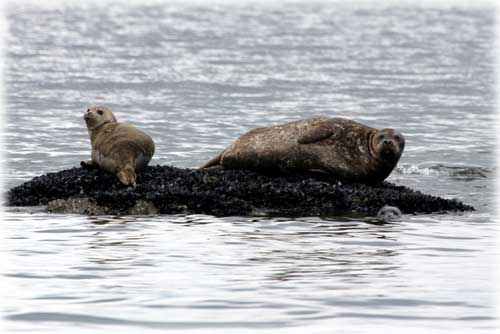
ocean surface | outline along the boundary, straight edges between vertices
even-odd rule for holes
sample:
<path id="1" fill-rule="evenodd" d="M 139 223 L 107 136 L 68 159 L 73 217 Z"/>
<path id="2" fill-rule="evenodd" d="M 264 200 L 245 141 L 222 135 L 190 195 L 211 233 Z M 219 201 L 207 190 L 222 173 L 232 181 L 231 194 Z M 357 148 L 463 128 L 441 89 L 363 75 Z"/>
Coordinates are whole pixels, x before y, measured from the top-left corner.
<path id="1" fill-rule="evenodd" d="M 6 37 L 4 85 L 6 103 L 3 130 L 6 164 L 2 172 L 6 189 L 42 174 L 72 168 L 90 156 L 90 145 L 83 118 L 85 110 L 96 103 L 109 106 L 120 121 L 133 124 L 150 133 L 156 142 L 156 153 L 151 164 L 197 167 L 215 155 L 241 134 L 255 127 L 272 125 L 318 115 L 347 117 L 377 128 L 394 127 L 406 136 L 406 149 L 389 181 L 435 195 L 458 199 L 477 208 L 475 212 L 403 216 L 403 221 L 381 224 L 353 217 L 231 217 L 221 218 L 199 215 L 166 215 L 146 217 L 95 217 L 48 214 L 37 208 L 4 208 L 0 251 L 9 261 L 1 267 L 3 331 L 7 333 L 424 333 L 498 333 L 498 227 L 494 199 L 496 121 L 495 106 L 495 8 L 483 4 L 474 6 L 391 4 L 293 3 L 190 3 L 134 2 L 102 5 L 94 3 L 33 5 L 26 2 L 6 4 L 6 19 L 10 29 Z"/>

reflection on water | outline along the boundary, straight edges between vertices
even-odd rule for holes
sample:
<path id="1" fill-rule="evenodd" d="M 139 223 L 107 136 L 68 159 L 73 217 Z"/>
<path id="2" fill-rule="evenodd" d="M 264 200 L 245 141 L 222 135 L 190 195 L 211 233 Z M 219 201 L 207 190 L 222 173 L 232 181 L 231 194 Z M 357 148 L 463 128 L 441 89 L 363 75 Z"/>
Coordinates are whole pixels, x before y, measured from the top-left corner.
<path id="1" fill-rule="evenodd" d="M 3 222 L 5 239 L 0 248 L 10 259 L 1 274 L 12 289 L 5 289 L 5 326 L 13 332 L 64 333 L 78 327 L 78 333 L 173 331 L 254 333 L 258 331 L 277 333 L 330 333 L 333 327 L 349 333 L 375 333 L 384 331 L 472 333 L 495 332 L 499 322 L 494 316 L 496 283 L 492 268 L 497 253 L 495 236 L 498 231 L 491 207 L 494 141 L 494 64 L 492 56 L 494 11 L 486 7 L 403 7 L 394 5 L 292 4 L 199 5 L 163 4 L 102 5 L 89 3 L 40 7 L 9 5 L 7 18 L 10 24 L 5 74 L 7 121 L 5 132 L 8 165 L 4 175 L 9 188 L 40 174 L 72 167 L 88 158 L 90 146 L 81 114 L 92 104 L 103 103 L 110 106 L 120 120 L 138 125 L 154 137 L 157 150 L 152 163 L 189 167 L 200 166 L 248 129 L 319 115 L 346 116 L 379 128 L 393 127 L 405 134 L 407 144 L 400 164 L 389 181 L 440 196 L 459 199 L 477 208 L 477 212 L 449 215 L 405 216 L 398 222 L 387 223 L 346 217 L 262 218 L 177 215 L 142 217 L 88 217 L 73 215 L 48 215 L 38 208 L 9 208 Z"/>
<path id="2" fill-rule="evenodd" d="M 312 218 L 284 219 L 230 217 L 218 218 L 207 216 L 109 217 L 57 216 L 44 214 L 7 213 L 7 236 L 5 246 L 12 260 L 4 276 L 12 281 L 27 295 L 7 294 L 10 301 L 19 301 L 7 317 L 19 329 L 41 324 L 50 328 L 64 328 L 65 324 L 77 323 L 84 328 L 95 325 L 135 328 L 190 329 L 229 328 L 243 330 L 270 328 L 307 328 L 311 322 L 325 329 L 346 319 L 371 319 L 380 322 L 379 326 L 390 328 L 405 326 L 420 328 L 428 326 L 457 326 L 464 320 L 471 329 L 480 326 L 493 327 L 496 319 L 488 306 L 493 302 L 494 278 L 488 269 L 495 257 L 494 241 L 486 237 L 498 231 L 496 226 L 477 220 L 486 219 L 476 214 L 463 215 L 458 222 L 453 216 L 417 217 L 405 216 L 404 221 L 378 225 L 363 221 Z M 477 222 L 483 226 L 471 236 L 470 229 Z M 22 219 L 23 229 L 17 229 L 16 217 Z M 482 274 L 463 276 L 464 271 Z"/>

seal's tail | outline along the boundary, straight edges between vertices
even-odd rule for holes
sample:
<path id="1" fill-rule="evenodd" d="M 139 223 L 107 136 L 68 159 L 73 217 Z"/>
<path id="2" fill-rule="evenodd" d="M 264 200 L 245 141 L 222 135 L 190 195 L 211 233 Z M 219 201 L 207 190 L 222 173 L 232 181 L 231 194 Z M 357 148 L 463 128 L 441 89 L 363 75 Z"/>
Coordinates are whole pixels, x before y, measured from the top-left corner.
<path id="1" fill-rule="evenodd" d="M 217 156 L 214 158 L 213 158 L 206 163 L 199 168 L 202 169 L 203 169 L 215 166 L 220 165 L 221 158 L 224 152 L 222 152 Z"/>

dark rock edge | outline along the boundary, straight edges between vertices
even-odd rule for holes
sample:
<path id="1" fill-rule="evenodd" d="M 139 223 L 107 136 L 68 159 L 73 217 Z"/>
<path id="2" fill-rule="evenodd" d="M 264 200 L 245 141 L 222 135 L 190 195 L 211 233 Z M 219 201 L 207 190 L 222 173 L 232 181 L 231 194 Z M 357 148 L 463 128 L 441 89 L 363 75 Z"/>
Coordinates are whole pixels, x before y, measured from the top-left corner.
<path id="1" fill-rule="evenodd" d="M 9 190 L 6 197 L 8 206 L 26 206 L 49 205 L 49 209 L 57 212 L 92 214 L 108 214 L 112 215 L 157 213 L 166 214 L 191 213 L 221 216 L 235 216 L 263 214 L 282 216 L 337 216 L 348 215 L 375 216 L 378 210 L 385 205 L 397 206 L 404 214 L 458 212 L 474 210 L 474 208 L 457 200 L 451 200 L 425 194 L 403 186 L 397 186 L 388 182 L 372 185 L 353 183 L 343 183 L 333 180 L 301 175 L 275 176 L 265 175 L 247 170 L 226 170 L 221 168 L 201 169 L 184 169 L 167 166 L 149 166 L 138 175 L 136 189 L 124 187 L 115 176 L 100 170 L 85 170 L 80 167 L 42 175 Z"/>

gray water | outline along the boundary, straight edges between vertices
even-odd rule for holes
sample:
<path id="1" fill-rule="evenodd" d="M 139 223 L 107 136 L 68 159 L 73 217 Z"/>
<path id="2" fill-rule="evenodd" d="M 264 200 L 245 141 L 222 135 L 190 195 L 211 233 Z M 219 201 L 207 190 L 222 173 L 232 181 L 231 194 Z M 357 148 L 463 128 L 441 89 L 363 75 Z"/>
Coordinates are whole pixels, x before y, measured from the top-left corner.
<path id="1" fill-rule="evenodd" d="M 493 333 L 498 329 L 496 260 L 498 227 L 493 202 L 495 166 L 494 7 L 471 7 L 398 5 L 286 4 L 143 4 L 38 6 L 9 4 L 7 10 L 8 33 L 5 70 L 6 124 L 4 131 L 7 164 L 3 174 L 7 189 L 39 175 L 73 167 L 89 157 L 90 146 L 82 117 L 88 107 L 101 102 L 114 110 L 118 119 L 146 130 L 156 141 L 157 151 L 151 164 L 198 167 L 247 130 L 316 115 L 343 116 L 380 128 L 393 126 L 406 136 L 405 153 L 389 181 L 448 198 L 457 198 L 476 207 L 476 212 L 405 216 L 399 223 L 375 224 L 361 218 L 338 217 L 271 218 L 230 217 L 222 218 L 199 215 L 166 215 L 147 217 L 94 217 L 46 214 L 38 209 L 6 208 L 2 225 L 4 239 L 0 248 L 9 261 L 1 270 L 5 289 L 2 309 L 6 333 L 130 333 L 177 332 L 204 333 L 378 333 L 382 332 L 427 333 Z"/>

